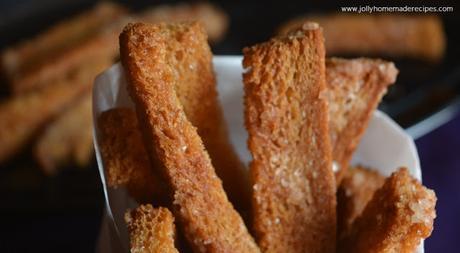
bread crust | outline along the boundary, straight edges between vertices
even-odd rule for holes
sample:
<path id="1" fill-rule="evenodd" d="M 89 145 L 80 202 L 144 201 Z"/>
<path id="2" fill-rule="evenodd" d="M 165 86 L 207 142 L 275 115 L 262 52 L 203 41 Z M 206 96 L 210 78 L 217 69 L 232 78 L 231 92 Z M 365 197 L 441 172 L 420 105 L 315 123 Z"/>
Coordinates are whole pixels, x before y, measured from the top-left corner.
<path id="1" fill-rule="evenodd" d="M 145 205 L 141 205 L 135 209 L 126 212 L 125 217 L 129 232 L 130 238 L 130 252 L 135 253 L 179 253 L 175 246 L 175 240 L 176 234 L 173 214 L 165 207 L 154 208 L 149 204 Z"/>
<path id="2" fill-rule="evenodd" d="M 442 60 L 446 46 L 446 41 L 442 21 L 439 16 L 431 15 L 408 15 L 386 14 L 373 15 L 359 14 L 332 14 L 328 15 L 314 15 L 297 18 L 287 22 L 280 27 L 278 31 L 279 34 L 285 34 L 291 30 L 297 28 L 306 22 L 317 22 L 324 28 L 324 32 L 327 54 L 331 56 L 355 54 L 358 55 L 369 55 L 401 57 L 410 57 L 435 62 Z"/>
<path id="3" fill-rule="evenodd" d="M 339 185 L 348 167 L 353 154 L 357 147 L 364 133 L 371 118 L 381 99 L 386 92 L 388 87 L 395 82 L 398 71 L 392 62 L 385 61 L 378 59 L 358 58 L 349 60 L 337 58 L 331 58 L 326 61 L 326 81 L 328 90 L 327 95 L 329 103 L 329 130 L 333 151 L 333 166 L 336 176 L 337 185 Z"/>
<path id="4" fill-rule="evenodd" d="M 434 192 L 426 188 L 415 179 L 411 177 L 406 168 L 401 168 L 387 179 L 382 187 L 376 191 L 371 200 L 366 206 L 363 212 L 353 223 L 351 228 L 343 238 L 340 238 L 339 245 L 339 252 L 352 252 L 356 253 L 367 252 L 399 252 L 406 253 L 413 252 L 419 244 L 421 240 L 428 237 L 432 233 L 434 219 L 436 215 L 435 211 L 436 197 Z"/>
<path id="5" fill-rule="evenodd" d="M 253 184 L 253 210 L 254 230 L 260 247 L 263 252 L 335 252 L 336 216 L 335 180 L 331 167 L 332 158 L 328 132 L 328 110 L 326 98 L 322 94 L 326 91 L 325 76 L 325 55 L 322 32 L 318 25 L 313 24 L 284 37 L 276 38 L 264 43 L 245 49 L 243 64 L 247 71 L 243 76 L 245 91 L 245 122 L 249 135 L 248 145 L 253 157 L 250 167 Z"/>
<path id="6" fill-rule="evenodd" d="M 207 153 L 196 129 L 187 118 L 176 92 L 177 70 L 183 67 L 180 55 L 177 62 L 171 60 L 167 55 L 173 51 L 175 46 L 180 46 L 184 50 L 191 50 L 197 54 L 196 61 L 192 68 L 189 78 L 214 79 L 211 62 L 211 55 L 204 29 L 197 23 L 162 24 L 150 25 L 138 23 L 128 25 L 120 36 L 120 52 L 122 61 L 128 81 L 128 91 L 134 101 L 144 140 L 150 158 L 157 156 L 164 166 L 162 169 L 171 188 L 171 194 L 174 198 L 173 210 L 190 244 L 195 252 L 259 252 L 258 247 L 248 232 L 241 218 L 228 200 L 221 183 L 215 172 Z"/>

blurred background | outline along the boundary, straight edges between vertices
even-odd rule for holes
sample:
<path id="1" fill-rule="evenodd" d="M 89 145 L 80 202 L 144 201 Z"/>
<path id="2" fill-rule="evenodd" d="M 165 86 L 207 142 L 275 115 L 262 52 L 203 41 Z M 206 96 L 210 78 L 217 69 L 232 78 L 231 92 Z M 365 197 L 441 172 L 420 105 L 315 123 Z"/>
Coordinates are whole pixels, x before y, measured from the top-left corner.
<path id="1" fill-rule="evenodd" d="M 307 15 L 334 14 L 340 13 L 340 7 L 366 5 L 359 2 L 354 3 L 311 1 L 213 1 L 205 2 L 153 1 L 121 1 L 103 2 L 83 0 L 58 1 L 54 0 L 1 0 L 0 5 L 0 35 L 1 65 L 0 104 L 0 229 L 0 252 L 90 252 L 94 251 L 104 206 L 103 193 L 92 149 L 90 92 L 92 81 L 97 74 L 117 60 L 117 37 L 123 25 L 130 20 L 153 22 L 165 20 L 200 19 L 205 23 L 214 55 L 241 55 L 242 48 L 268 39 L 288 26 L 287 21 Z M 460 17 L 454 3 L 436 1 L 414 1 L 400 6 L 448 6 L 454 8 L 452 12 L 437 13 L 419 22 L 390 18 L 400 30 L 374 29 L 354 41 L 369 39 L 381 33 L 396 34 L 382 46 L 375 42 L 375 48 L 366 49 L 343 47 L 338 49 L 328 48 L 327 54 L 335 56 L 375 56 L 394 61 L 400 72 L 396 85 L 391 87 L 379 108 L 387 113 L 415 138 L 421 161 L 424 184 L 436 191 L 438 198 L 437 210 L 438 214 L 433 234 L 425 243 L 426 252 L 457 252 L 456 241 L 460 224 L 460 155 L 460 39 L 458 28 Z M 326 38 L 347 35 L 344 31 L 326 32 Z M 398 41 L 409 43 L 404 49 L 394 46 Z M 389 4 L 375 2 L 376 7 Z M 422 15 L 394 14 L 413 17 Z M 414 33 L 417 29 L 430 32 Z"/>

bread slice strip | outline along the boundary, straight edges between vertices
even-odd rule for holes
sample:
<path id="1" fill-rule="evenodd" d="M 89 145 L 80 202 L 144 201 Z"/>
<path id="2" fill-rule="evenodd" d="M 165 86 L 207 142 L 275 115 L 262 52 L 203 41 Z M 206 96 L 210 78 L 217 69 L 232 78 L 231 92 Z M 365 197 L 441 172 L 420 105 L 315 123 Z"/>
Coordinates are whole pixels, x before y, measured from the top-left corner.
<path id="1" fill-rule="evenodd" d="M 66 79 L 68 76 L 73 74 L 73 71 L 80 66 L 91 64 L 96 59 L 113 62 L 118 55 L 117 37 L 123 26 L 124 22 L 120 20 L 120 21 L 113 24 L 88 40 L 54 57 L 47 57 L 48 60 L 38 65 L 19 76 L 11 83 L 11 91 L 16 94 L 20 94 L 52 84 L 57 80 Z"/>
<path id="2" fill-rule="evenodd" d="M 346 236 L 339 241 L 339 252 L 352 252 L 356 253 L 367 252 L 400 252 L 405 253 L 413 252 L 419 244 L 421 240 L 430 236 L 433 228 L 433 221 L 436 216 L 435 209 L 436 197 L 434 192 L 426 188 L 415 179 L 411 177 L 406 169 L 403 167 L 386 179 L 383 187 L 376 191 L 371 200 L 367 205 L 362 213 L 355 221 Z"/>
<path id="3" fill-rule="evenodd" d="M 333 150 L 334 168 L 337 184 L 339 185 L 344 174 L 348 168 L 352 156 L 371 118 L 381 99 L 386 92 L 388 87 L 394 83 L 398 72 L 393 63 L 377 59 L 360 58 L 349 60 L 337 58 L 331 58 L 326 61 L 326 81 L 328 90 L 329 110 L 329 117 L 330 121 L 329 126 L 330 138 Z"/>
<path id="4" fill-rule="evenodd" d="M 183 39 L 169 39 L 168 46 L 169 51 L 166 52 L 165 59 L 171 65 L 176 64 L 174 84 L 177 95 L 185 113 L 192 125 L 197 128 L 198 133 L 202 140 L 218 176 L 222 180 L 224 188 L 230 200 L 239 211 L 246 211 L 250 209 L 250 190 L 247 170 L 239 158 L 231 145 L 221 107 L 218 100 L 218 96 L 216 88 L 216 82 L 211 63 L 212 55 L 207 45 L 200 46 L 200 50 L 192 50 L 184 44 Z"/>
<path id="5" fill-rule="evenodd" d="M 373 193 L 382 186 L 386 178 L 377 171 L 360 166 L 356 166 L 348 169 L 337 191 L 337 211 L 338 223 L 337 228 L 339 237 L 347 231 L 348 231 L 353 222 L 362 212 L 367 204 L 372 199 Z"/>
<path id="6" fill-rule="evenodd" d="M 49 122 L 68 105 L 87 91 L 91 89 L 94 77 L 110 64 L 102 59 L 96 60 L 91 64 L 83 66 L 76 70 L 73 76 L 42 89 L 9 99 L 0 104 L 0 162 L 3 162 L 22 149 L 35 135 L 39 129 Z"/>
<path id="7" fill-rule="evenodd" d="M 325 55 L 322 32 L 317 24 L 312 24 L 286 36 L 272 39 L 267 42 L 245 49 L 243 64 L 247 71 L 244 75 L 245 95 L 245 122 L 249 135 L 248 145 L 253 158 L 250 166 L 254 191 L 253 196 L 254 228 L 262 252 L 335 252 L 336 216 L 335 180 L 331 167 L 332 158 L 328 132 L 328 112 L 327 101 L 323 94 L 326 90 L 325 77 Z"/>
<path id="8" fill-rule="evenodd" d="M 66 165 L 75 164 L 81 167 L 85 167 L 90 163 L 93 153 L 92 124 L 92 99 L 91 92 L 89 89 L 85 94 L 74 103 L 64 112 L 60 115 L 51 123 L 46 127 L 43 133 L 38 139 L 34 146 L 34 154 L 37 161 L 44 172 L 50 176 L 58 172 L 58 169 Z"/>
<path id="9" fill-rule="evenodd" d="M 155 175 L 152 165 L 149 160 L 141 135 L 135 111 L 129 108 L 116 108 L 103 112 L 98 118 L 98 125 L 100 133 L 99 145 L 101 154 L 104 162 L 105 176 L 109 187 L 117 188 L 122 186 L 126 187 L 131 196 L 139 203 L 150 203 L 161 204 L 166 203 L 168 193 L 160 175 Z M 156 161 L 155 165 L 158 165 Z"/>
<path id="10" fill-rule="evenodd" d="M 165 22 L 194 21 L 199 21 L 203 24 L 206 31 L 211 42 L 217 42 L 223 39 L 229 24 L 229 19 L 227 15 L 223 10 L 212 4 L 204 2 L 200 2 L 191 4 L 187 3 L 182 3 L 175 5 L 164 5 L 156 6 L 139 14 L 139 17 L 142 22 L 154 23 Z"/>
<path id="11" fill-rule="evenodd" d="M 125 215 L 125 220 L 127 224 L 130 236 L 130 251 L 134 253 L 175 253 L 179 252 L 174 245 L 176 234 L 173 214 L 165 207 L 154 208 L 149 204 L 145 205 L 141 205 L 135 209 L 127 212 Z"/>
<path id="12" fill-rule="evenodd" d="M 99 32 L 103 28 L 126 13 L 125 9 L 116 4 L 104 1 L 98 4 L 91 9 L 56 25 L 45 31 L 36 37 L 25 41 L 5 50 L 1 55 L 0 59 L 3 71 L 9 81 L 12 82 L 21 78 L 31 70 L 36 68 L 44 63 L 49 62 L 54 58 L 71 48 L 83 43 L 90 37 Z"/>
<path id="13" fill-rule="evenodd" d="M 259 252 L 257 246 L 247 230 L 241 218 L 228 200 L 221 183 L 215 172 L 207 153 L 195 127 L 189 121 L 175 90 L 177 82 L 200 80 L 204 83 L 214 79 L 211 62 L 211 54 L 203 27 L 197 23 L 182 23 L 149 25 L 139 23 L 128 25 L 120 36 L 120 54 L 128 81 L 128 90 L 134 102 L 146 146 L 151 160 L 158 158 L 163 164 L 162 170 L 171 188 L 174 199 L 173 209 L 194 252 Z M 189 68 L 188 80 L 183 80 L 181 76 L 183 68 Z M 195 58 L 195 63 L 185 65 L 190 54 Z M 176 58 L 170 57 L 170 53 L 176 53 Z"/>
<path id="14" fill-rule="evenodd" d="M 444 55 L 446 47 L 446 41 L 442 21 L 440 17 L 435 15 L 409 15 L 387 14 L 372 15 L 361 14 L 357 15 L 353 14 L 330 14 L 326 15 L 314 15 L 296 18 L 287 22 L 280 27 L 278 33 L 285 34 L 291 30 L 297 28 L 310 21 L 319 23 L 324 28 L 324 32 L 327 54 L 331 56 L 355 54 L 358 55 L 371 55 L 401 57 L 408 57 L 436 62 L 441 60 Z"/>

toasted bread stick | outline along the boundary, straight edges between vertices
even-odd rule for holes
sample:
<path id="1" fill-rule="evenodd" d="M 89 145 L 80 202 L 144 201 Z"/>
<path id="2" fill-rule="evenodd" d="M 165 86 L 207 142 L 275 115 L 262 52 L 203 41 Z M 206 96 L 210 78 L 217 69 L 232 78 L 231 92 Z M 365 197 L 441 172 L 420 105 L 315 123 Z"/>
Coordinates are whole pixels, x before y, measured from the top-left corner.
<path id="1" fill-rule="evenodd" d="M 130 236 L 130 251 L 134 253 L 179 253 L 175 246 L 175 240 L 176 234 L 173 214 L 166 208 L 162 207 L 158 208 L 154 208 L 149 204 L 145 205 L 142 205 L 133 210 L 129 211 L 125 214 L 125 220 L 127 224 Z"/>
<path id="2" fill-rule="evenodd" d="M 267 42 L 245 49 L 243 64 L 247 71 L 244 75 L 245 97 L 245 122 L 249 135 L 248 145 L 253 157 L 250 167 L 253 181 L 253 211 L 254 229 L 262 252 L 335 252 L 336 214 L 335 181 L 331 166 L 331 150 L 328 132 L 328 115 L 327 100 L 321 95 L 326 91 L 325 76 L 325 55 L 322 32 L 317 24 L 312 24 L 287 36 L 273 39 Z"/>
<path id="3" fill-rule="evenodd" d="M 60 54 L 54 58 L 50 58 L 50 60 L 39 65 L 35 68 L 28 71 L 14 80 L 11 84 L 11 89 L 13 93 L 18 94 L 43 87 L 53 83 L 54 80 L 66 79 L 68 75 L 72 75 L 73 71 L 80 66 L 90 64 L 96 59 L 103 59 L 109 61 L 114 61 L 118 54 L 117 37 L 118 34 L 122 28 L 121 24 L 124 23 L 120 21 L 111 25 L 106 29 L 87 41 Z"/>
<path id="4" fill-rule="evenodd" d="M 247 170 L 239 159 L 230 142 L 221 107 L 218 100 L 216 86 L 216 82 L 211 63 L 212 59 L 212 55 L 206 44 L 204 49 L 196 50 L 191 50 L 179 39 L 172 39 L 167 43 L 172 49 L 166 52 L 166 60 L 172 64 L 179 63 L 175 70 L 175 86 L 176 92 L 188 119 L 197 130 L 210 156 L 213 165 L 217 174 L 221 178 L 225 190 L 229 198 L 238 211 L 247 211 L 250 207 L 250 190 Z M 196 73 L 200 70 L 200 74 Z M 197 70 L 194 68 L 201 68 Z"/>
<path id="5" fill-rule="evenodd" d="M 363 212 L 355 221 L 346 236 L 339 241 L 339 252 L 351 252 L 356 253 L 367 252 L 394 252 L 409 253 L 414 251 L 421 241 L 421 240 L 430 236 L 433 228 L 433 221 L 436 216 L 435 209 L 436 197 L 434 192 L 426 188 L 415 179 L 410 176 L 407 169 L 403 168 L 394 173 L 387 179 L 382 187 L 374 193 L 372 200 L 368 203 Z"/>
<path id="6" fill-rule="evenodd" d="M 375 191 L 381 187 L 385 181 L 385 177 L 376 171 L 359 166 L 348 169 L 337 191 L 337 216 L 338 218 L 337 233 L 339 237 L 348 230 L 353 222 L 362 212 L 367 204 L 371 199 Z"/>
<path id="7" fill-rule="evenodd" d="M 377 15 L 331 14 L 329 15 L 323 15 L 300 17 L 287 22 L 279 30 L 279 34 L 285 34 L 289 31 L 296 28 L 309 21 L 317 22 L 324 28 L 324 32 L 327 54 L 331 56 L 355 54 L 363 55 L 403 57 L 408 57 L 436 62 L 442 59 L 446 45 L 446 41 L 442 22 L 439 16 L 429 15 L 419 15 L 421 16 L 409 15 L 383 14 Z"/>
<path id="8" fill-rule="evenodd" d="M 370 120 L 382 97 L 387 92 L 387 87 L 395 82 L 398 71 L 395 67 L 393 63 L 381 60 L 377 60 L 362 58 L 348 60 L 336 58 L 332 58 L 326 61 L 326 81 L 328 89 L 329 111 L 329 117 L 330 121 L 329 126 L 330 138 L 333 150 L 333 166 L 336 177 L 337 184 L 339 184 L 348 167 L 349 162 Z"/>
<path id="9" fill-rule="evenodd" d="M 207 32 L 210 42 L 217 42 L 222 40 L 228 27 L 229 20 L 227 14 L 222 10 L 216 6 L 209 3 L 198 3 L 190 4 L 182 3 L 175 5 L 164 5 L 156 6 L 143 12 L 139 16 L 140 20 L 151 23 L 166 22 L 193 21 L 200 21 L 204 26 Z"/>
<path id="10" fill-rule="evenodd" d="M 34 146 L 34 154 L 37 161 L 44 172 L 49 175 L 57 173 L 60 167 L 71 164 L 75 164 L 81 167 L 87 166 L 90 162 L 93 154 L 91 99 L 92 97 L 89 89 L 85 94 L 74 103 L 64 112 L 46 127 L 43 133 L 38 139 Z"/>
<path id="11" fill-rule="evenodd" d="M 203 27 L 197 23 L 185 23 L 149 25 L 139 23 L 128 25 L 120 36 L 120 54 L 128 82 L 128 90 L 134 102 L 149 157 L 153 160 L 157 157 L 163 164 L 162 170 L 171 188 L 171 194 L 174 198 L 173 205 L 175 215 L 183 229 L 185 235 L 195 252 L 260 252 L 245 226 L 242 219 L 228 200 L 221 183 L 215 172 L 207 153 L 195 127 L 188 120 L 175 90 L 176 83 L 183 80 L 177 76 L 178 71 L 184 68 L 192 69 L 188 76 L 191 81 L 200 78 L 204 81 L 214 79 L 211 62 L 211 54 Z M 184 65 L 183 59 L 192 52 L 198 54 L 194 65 Z M 184 52 L 177 54 L 176 60 L 168 55 L 175 51 Z"/>
<path id="12" fill-rule="evenodd" d="M 94 77 L 111 63 L 97 60 L 91 64 L 83 66 L 76 70 L 74 74 L 66 80 L 62 80 L 48 87 L 19 96 L 14 97 L 0 104 L 0 162 L 3 162 L 10 157 L 21 150 L 37 132 L 41 128 L 60 112 L 68 105 L 91 88 Z"/>
<path id="13" fill-rule="evenodd" d="M 105 2 L 101 2 L 90 10 L 71 18 L 56 25 L 32 39 L 22 42 L 15 46 L 4 51 L 1 55 L 1 64 L 7 78 L 11 82 L 23 77 L 31 70 L 44 63 L 49 62 L 56 57 L 70 48 L 80 44 L 99 31 L 105 26 L 122 16 L 126 11 L 121 7 L 113 3 Z"/>
<path id="14" fill-rule="evenodd" d="M 155 175 L 152 165 L 149 160 L 141 135 L 136 115 L 134 110 L 129 108 L 115 108 L 102 113 L 98 118 L 98 125 L 100 133 L 100 137 L 99 141 L 101 154 L 104 162 L 105 174 L 108 186 L 116 188 L 125 186 L 132 197 L 139 203 L 150 203 L 161 204 L 166 202 L 168 193 L 164 185 L 161 181 L 159 175 Z"/>

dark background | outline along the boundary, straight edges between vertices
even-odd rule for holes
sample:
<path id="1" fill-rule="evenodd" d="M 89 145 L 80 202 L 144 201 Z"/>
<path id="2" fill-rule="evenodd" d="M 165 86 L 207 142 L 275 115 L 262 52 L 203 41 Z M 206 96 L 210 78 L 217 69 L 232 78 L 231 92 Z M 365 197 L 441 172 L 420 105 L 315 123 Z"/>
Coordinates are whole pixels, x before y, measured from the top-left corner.
<path id="1" fill-rule="evenodd" d="M 410 127 L 442 123 L 453 118 L 451 122 L 416 141 L 421 160 L 424 182 L 429 187 L 435 189 L 439 199 L 437 208 L 438 214 L 433 235 L 426 242 L 426 252 L 458 252 L 456 243 L 459 237 L 460 219 L 460 155 L 460 116 L 456 113 L 460 103 L 460 40 L 458 30 L 460 23 L 460 16 L 454 3 L 434 1 L 418 1 L 414 2 L 398 2 L 399 6 L 410 5 L 454 6 L 454 12 L 442 15 L 448 40 L 447 56 L 437 65 L 411 60 L 401 60 L 393 59 L 400 70 L 397 83 L 389 92 L 380 108 L 385 111 L 404 127 Z M 68 169 L 53 177 L 45 177 L 26 152 L 7 164 L 0 165 L 0 252 L 93 252 L 104 205 L 101 185 L 95 163 L 91 167 L 84 170 Z M 355 6 L 370 3 L 361 2 L 347 3 L 341 2 L 299 1 L 212 1 L 220 6 L 230 15 L 231 25 L 225 40 L 213 47 L 214 54 L 241 54 L 241 48 L 269 39 L 278 25 L 290 18 L 309 12 L 331 12 L 338 11 L 340 6 Z M 92 6 L 95 1 L 81 0 L 64 1 L 54 0 L 43 0 L 39 1 L 27 0 L 0 0 L 0 49 L 38 33 L 55 22 L 72 15 Z M 165 3 L 178 3 L 176 1 L 117 1 L 125 4 L 133 10 L 141 10 L 145 7 Z M 1 97 L 6 95 L 4 89 L 5 85 L 1 84 Z M 388 3 L 373 3 L 372 5 L 388 6 Z"/>

